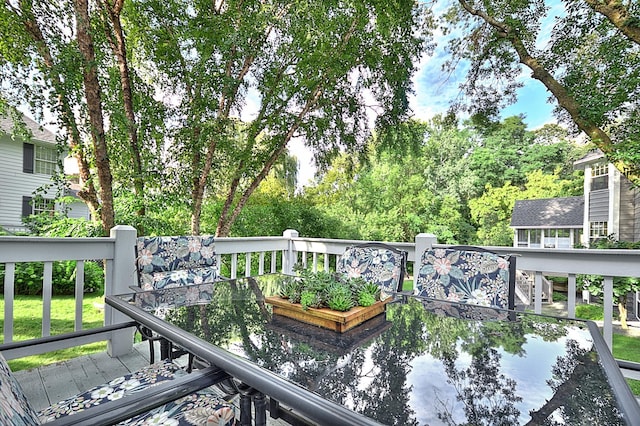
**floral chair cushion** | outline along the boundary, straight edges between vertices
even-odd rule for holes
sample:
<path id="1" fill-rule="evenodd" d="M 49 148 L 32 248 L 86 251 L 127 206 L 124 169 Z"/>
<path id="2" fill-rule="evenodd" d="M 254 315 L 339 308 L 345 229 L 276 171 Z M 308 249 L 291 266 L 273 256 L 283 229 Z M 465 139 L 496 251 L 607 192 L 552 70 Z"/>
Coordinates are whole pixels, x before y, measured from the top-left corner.
<path id="1" fill-rule="evenodd" d="M 138 392 L 165 381 L 188 374 L 167 359 L 137 371 L 115 379 L 103 385 L 98 386 L 54 404 L 38 413 L 40 420 L 44 423 L 61 417 L 70 415 L 88 408 Z M 179 426 L 184 425 L 235 425 L 235 414 L 232 407 L 207 390 L 203 390 L 186 396 L 122 422 L 119 424 L 131 426 L 154 425 L 158 424 Z"/>
<path id="2" fill-rule="evenodd" d="M 3 425 L 28 426 L 40 424 L 37 413 L 29 403 L 20 385 L 13 375 L 4 357 L 0 353 L 0 424 Z"/>
<path id="3" fill-rule="evenodd" d="M 139 276 L 139 285 L 143 290 L 147 290 L 201 283 L 215 280 L 218 276 L 215 252 L 214 236 L 160 236 L 158 237 L 139 237 L 136 243 L 137 265 Z"/>
<path id="4" fill-rule="evenodd" d="M 416 285 L 418 295 L 431 298 L 440 299 L 483 306 L 491 306 L 501 308 L 510 308 L 510 264 L 508 259 L 495 253 L 479 251 L 452 249 L 434 249 L 425 251 L 422 257 Z"/>
<path id="5" fill-rule="evenodd" d="M 389 246 L 378 244 L 363 245 L 348 247 L 338 261 L 336 270 L 338 274 L 343 274 L 350 278 L 362 277 L 369 282 L 374 282 L 378 284 L 381 290 L 390 293 L 401 291 L 403 282 L 406 262 L 406 253 Z"/>

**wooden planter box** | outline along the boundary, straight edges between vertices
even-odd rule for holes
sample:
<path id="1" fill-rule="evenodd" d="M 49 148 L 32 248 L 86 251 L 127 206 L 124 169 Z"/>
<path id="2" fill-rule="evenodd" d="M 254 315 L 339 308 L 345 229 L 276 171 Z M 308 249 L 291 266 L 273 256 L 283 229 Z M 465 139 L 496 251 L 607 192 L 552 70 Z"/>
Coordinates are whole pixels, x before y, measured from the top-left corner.
<path id="1" fill-rule="evenodd" d="M 386 304 L 393 298 L 388 298 L 383 301 L 378 301 L 368 307 L 355 307 L 345 312 L 336 311 L 326 308 L 319 309 L 311 308 L 304 310 L 300 304 L 292 304 L 289 301 L 278 296 L 266 297 L 265 302 L 273 305 L 273 313 L 298 320 L 306 323 L 315 325 L 342 333 L 385 311 Z"/>

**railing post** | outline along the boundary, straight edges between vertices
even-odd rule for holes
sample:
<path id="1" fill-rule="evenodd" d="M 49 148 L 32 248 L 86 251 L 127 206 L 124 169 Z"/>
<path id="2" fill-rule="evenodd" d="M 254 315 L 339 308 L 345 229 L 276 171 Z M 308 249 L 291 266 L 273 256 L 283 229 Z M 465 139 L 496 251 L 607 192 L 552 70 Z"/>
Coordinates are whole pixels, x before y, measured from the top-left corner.
<path id="1" fill-rule="evenodd" d="M 133 291 L 128 287 L 136 284 L 137 275 L 135 268 L 135 253 L 134 249 L 136 241 L 137 233 L 134 227 L 123 225 L 118 225 L 110 230 L 110 236 L 115 239 L 114 248 L 114 256 L 111 271 L 111 277 L 105 281 L 105 296 L 130 292 Z M 113 357 L 123 355 L 132 351 L 133 345 L 133 329 L 126 329 L 119 331 L 113 332 L 110 339 L 107 342 L 107 351 L 109 355 Z M 115 324 L 132 320 L 130 318 L 109 306 L 105 306 L 105 325 Z"/>
<path id="2" fill-rule="evenodd" d="M 604 339 L 610 350 L 612 350 L 613 330 L 613 306 L 614 302 L 613 295 L 613 277 L 609 276 L 604 276 L 603 283 L 603 303 L 604 307 L 603 335 Z"/>
<path id="3" fill-rule="evenodd" d="M 437 238 L 434 234 L 426 233 L 418 233 L 415 238 L 415 259 L 413 271 L 414 276 L 413 279 L 414 283 L 413 284 L 414 291 L 417 287 L 417 279 L 423 253 L 427 250 L 432 248 L 437 242 Z"/>
<path id="4" fill-rule="evenodd" d="M 286 274 L 293 274 L 293 268 L 296 262 L 297 258 L 297 254 L 294 249 L 294 245 L 292 239 L 300 236 L 298 230 L 288 229 L 283 232 L 283 237 L 288 238 L 288 250 L 284 253 L 282 263 L 282 272 Z"/>

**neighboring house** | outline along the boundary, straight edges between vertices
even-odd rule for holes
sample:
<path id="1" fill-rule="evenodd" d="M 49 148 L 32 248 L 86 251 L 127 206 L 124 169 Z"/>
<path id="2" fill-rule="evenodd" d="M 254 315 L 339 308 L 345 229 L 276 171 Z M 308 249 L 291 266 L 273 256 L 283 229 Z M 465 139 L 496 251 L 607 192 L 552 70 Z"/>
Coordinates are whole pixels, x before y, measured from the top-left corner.
<path id="1" fill-rule="evenodd" d="M 640 190 L 632 185 L 630 181 L 611 164 L 607 162 L 602 152 L 596 149 L 574 163 L 574 168 L 584 170 L 584 196 L 547 199 L 541 200 L 520 200 L 515 203 L 512 215 L 511 226 L 514 230 L 514 247 L 525 247 L 569 248 L 579 244 L 586 246 L 592 241 L 612 235 L 618 240 L 633 242 L 640 241 Z"/>
<path id="2" fill-rule="evenodd" d="M 34 197 L 34 193 L 40 188 L 53 183 L 52 178 L 58 167 L 58 154 L 55 135 L 27 117 L 23 116 L 24 123 L 33 136 L 29 141 L 11 137 L 13 124 L 10 118 L 0 116 L 0 158 L 4 164 L 0 168 L 0 227 L 9 232 L 18 232 L 26 230 L 23 223 L 22 218 L 31 214 L 58 210 L 62 210 L 65 206 L 56 204 L 54 200 L 57 195 L 57 190 L 53 188 L 43 195 L 42 199 Z M 79 200 L 65 207 L 69 208 L 68 217 L 91 219 L 87 206 Z M 71 191 L 66 195 L 75 195 Z"/>
<path id="3" fill-rule="evenodd" d="M 512 215 L 511 226 L 514 230 L 514 247 L 547 248 L 570 248 L 581 242 L 581 238 L 583 231 L 584 197 L 580 196 L 560 198 L 523 200 L 516 200 Z"/>

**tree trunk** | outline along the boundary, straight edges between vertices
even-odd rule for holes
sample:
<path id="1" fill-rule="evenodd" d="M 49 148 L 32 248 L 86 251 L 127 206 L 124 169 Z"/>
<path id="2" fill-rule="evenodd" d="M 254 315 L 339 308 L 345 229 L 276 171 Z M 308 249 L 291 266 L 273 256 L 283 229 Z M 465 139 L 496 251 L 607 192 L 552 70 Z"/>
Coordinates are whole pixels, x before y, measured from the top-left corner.
<path id="1" fill-rule="evenodd" d="M 91 25 L 88 12 L 88 0 L 74 0 L 74 11 L 76 16 L 77 36 L 78 47 L 83 59 L 83 82 L 91 129 L 91 134 L 94 150 L 95 160 L 100 186 L 101 207 L 100 212 L 101 220 L 106 235 L 115 224 L 112 187 L 112 178 L 104 128 L 103 114 L 101 102 L 101 91 L 97 73 L 95 53 L 91 31 Z"/>
<path id="2" fill-rule="evenodd" d="M 132 86 L 126 51 L 126 44 L 120 18 L 124 0 L 113 0 L 113 5 L 107 0 L 102 0 L 101 4 L 108 18 L 113 30 L 113 34 L 109 33 L 109 28 L 105 27 L 106 34 L 118 63 L 122 94 L 122 99 L 127 125 L 132 162 L 133 172 L 133 182 L 134 192 L 141 205 L 136 214 L 140 216 L 145 216 L 143 168 L 141 157 L 141 151 L 138 137 L 132 91 Z"/>
<path id="3" fill-rule="evenodd" d="M 619 312 L 619 318 L 621 325 L 621 326 L 624 330 L 628 329 L 627 318 L 628 313 L 627 311 L 626 304 L 626 300 L 619 300 L 618 304 Z"/>
<path id="4" fill-rule="evenodd" d="M 61 76 L 57 70 L 50 48 L 46 43 L 43 34 L 34 17 L 24 9 L 21 18 L 26 30 L 34 41 L 45 66 L 49 73 L 47 77 L 55 91 L 58 105 L 61 112 L 59 119 L 62 128 L 68 132 L 68 141 L 72 155 L 76 158 L 78 164 L 80 177 L 84 187 L 78 192 L 78 196 L 87 204 L 93 219 L 97 220 L 100 210 L 100 201 L 93 181 L 89 163 L 85 154 L 78 127 L 72 108 L 64 90 Z"/>

